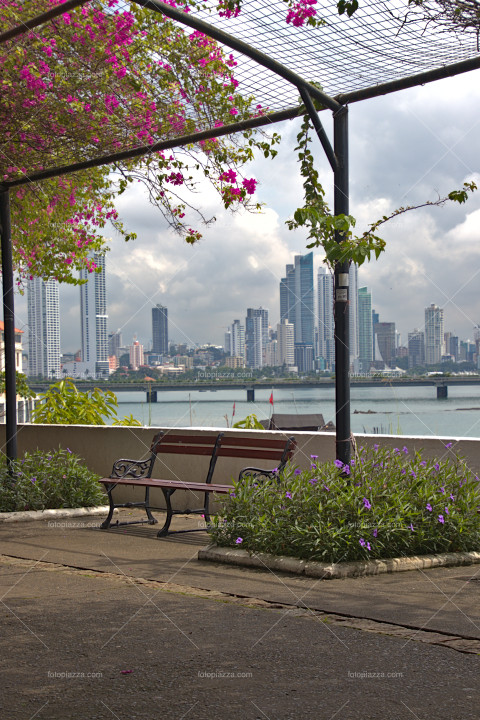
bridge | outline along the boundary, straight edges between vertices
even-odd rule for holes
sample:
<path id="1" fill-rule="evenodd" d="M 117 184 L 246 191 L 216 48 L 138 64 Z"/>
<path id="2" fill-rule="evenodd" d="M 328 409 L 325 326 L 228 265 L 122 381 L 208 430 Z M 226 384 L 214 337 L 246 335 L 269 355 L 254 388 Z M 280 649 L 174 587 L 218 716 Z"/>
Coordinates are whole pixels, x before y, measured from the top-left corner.
<path id="1" fill-rule="evenodd" d="M 116 394 L 123 392 L 142 392 L 146 393 L 147 402 L 158 402 L 158 393 L 169 391 L 213 391 L 229 389 L 234 390 L 246 390 L 247 402 L 254 402 L 256 389 L 260 390 L 313 388 L 314 389 L 335 387 L 335 380 L 331 378 L 320 378 L 315 380 L 301 381 L 276 380 L 264 381 L 237 381 L 227 382 L 219 379 L 215 381 L 166 382 L 158 381 L 150 382 L 140 381 L 136 382 L 82 381 L 75 381 L 79 390 L 92 390 L 96 388 L 103 390 L 110 390 Z M 376 377 L 370 378 L 351 376 L 350 381 L 352 387 L 366 388 L 371 387 L 394 387 L 431 386 L 436 388 L 437 399 L 448 398 L 448 386 L 480 385 L 480 376 L 437 376 L 413 378 L 397 378 Z M 28 385 L 36 392 L 43 392 L 49 388 L 51 383 L 47 381 L 39 382 L 32 381 Z"/>

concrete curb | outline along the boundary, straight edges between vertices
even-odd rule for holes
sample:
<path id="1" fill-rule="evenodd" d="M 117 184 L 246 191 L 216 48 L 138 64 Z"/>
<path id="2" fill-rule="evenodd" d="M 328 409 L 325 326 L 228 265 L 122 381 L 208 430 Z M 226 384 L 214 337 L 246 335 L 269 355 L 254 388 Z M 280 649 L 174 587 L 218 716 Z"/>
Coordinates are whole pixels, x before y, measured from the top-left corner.
<path id="1" fill-rule="evenodd" d="M 480 563 L 480 552 L 463 552 L 379 560 L 327 564 L 319 562 L 301 560 L 293 557 L 281 556 L 276 556 L 264 553 L 250 553 L 245 550 L 210 545 L 198 552 L 198 559 L 203 560 L 278 571 L 326 579 L 337 579 L 381 574 L 439 567 L 450 567 Z"/>
<path id="2" fill-rule="evenodd" d="M 58 519 L 83 516 L 96 515 L 106 515 L 109 510 L 109 506 L 93 506 L 91 507 L 64 509 L 48 509 L 37 511 L 32 511 L 10 512 L 0 513 L 0 522 L 12 522 L 35 521 L 47 519 Z"/>

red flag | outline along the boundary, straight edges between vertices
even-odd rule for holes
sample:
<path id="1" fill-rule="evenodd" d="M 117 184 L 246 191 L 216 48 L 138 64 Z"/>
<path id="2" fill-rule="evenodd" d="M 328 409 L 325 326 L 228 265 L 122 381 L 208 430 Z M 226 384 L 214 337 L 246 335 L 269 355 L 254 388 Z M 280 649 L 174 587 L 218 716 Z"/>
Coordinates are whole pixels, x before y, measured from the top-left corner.
<path id="1" fill-rule="evenodd" d="M 235 401 L 233 405 L 232 418 L 233 418 L 235 414 Z"/>
<path id="2" fill-rule="evenodd" d="M 273 395 L 273 391 L 272 390 L 271 395 L 269 401 L 270 404 L 273 405 L 274 405 Z"/>

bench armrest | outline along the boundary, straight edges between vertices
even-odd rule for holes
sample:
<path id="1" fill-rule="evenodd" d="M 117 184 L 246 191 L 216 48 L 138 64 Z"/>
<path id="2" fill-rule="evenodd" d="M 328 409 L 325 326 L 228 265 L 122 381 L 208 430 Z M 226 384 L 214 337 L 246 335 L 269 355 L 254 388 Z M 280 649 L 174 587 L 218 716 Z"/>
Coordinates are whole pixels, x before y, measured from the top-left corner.
<path id="1" fill-rule="evenodd" d="M 267 470 L 254 467 L 248 467 L 241 470 L 238 479 L 240 483 L 243 480 L 245 476 L 250 476 L 255 479 L 264 480 L 268 479 L 271 480 L 278 480 L 279 474 L 271 470 Z"/>
<path id="2" fill-rule="evenodd" d="M 114 463 L 110 477 L 113 479 L 116 478 L 150 478 L 155 458 L 150 458 L 143 460 L 119 459 Z"/>

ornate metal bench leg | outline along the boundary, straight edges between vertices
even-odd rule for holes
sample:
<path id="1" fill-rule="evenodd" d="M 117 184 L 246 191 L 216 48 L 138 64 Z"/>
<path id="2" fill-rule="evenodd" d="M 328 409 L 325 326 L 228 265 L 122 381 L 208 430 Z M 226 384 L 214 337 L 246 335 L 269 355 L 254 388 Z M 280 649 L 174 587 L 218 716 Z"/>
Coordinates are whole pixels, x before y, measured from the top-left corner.
<path id="1" fill-rule="evenodd" d="M 114 486 L 108 485 L 106 487 L 108 492 L 109 504 L 110 506 L 108 515 L 106 519 L 101 523 L 100 528 L 103 529 L 109 529 L 115 507 L 113 500 L 112 494 L 112 490 Z"/>
<path id="2" fill-rule="evenodd" d="M 167 513 L 165 522 L 162 528 L 157 532 L 157 536 L 160 537 L 168 535 L 168 531 L 170 526 L 173 514 L 173 511 L 170 498 L 175 491 L 175 489 L 166 489 L 162 488 L 166 503 L 166 511 Z"/>
<path id="3" fill-rule="evenodd" d="M 148 519 L 148 524 L 157 524 L 158 520 L 152 515 L 149 505 L 149 492 L 150 488 L 146 486 L 145 499 L 145 509 Z"/>

